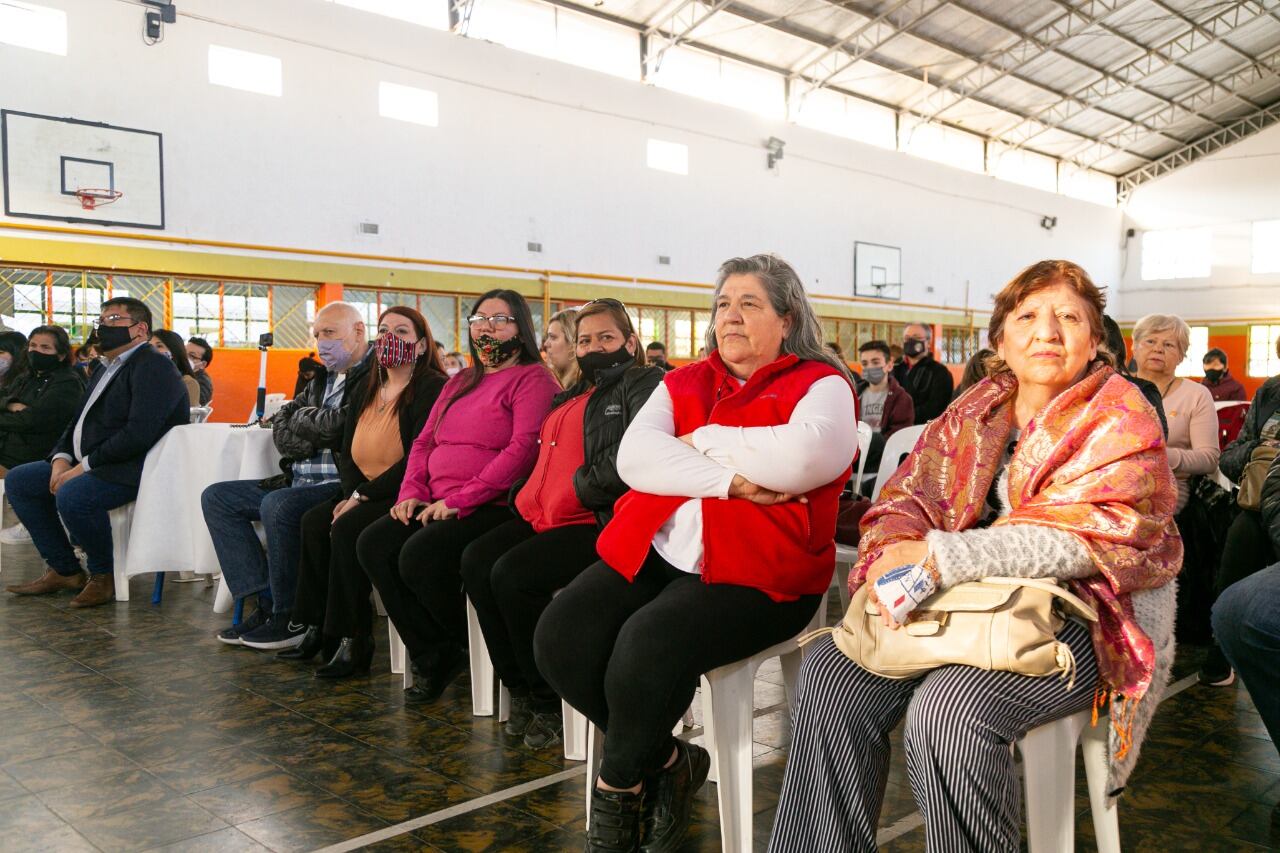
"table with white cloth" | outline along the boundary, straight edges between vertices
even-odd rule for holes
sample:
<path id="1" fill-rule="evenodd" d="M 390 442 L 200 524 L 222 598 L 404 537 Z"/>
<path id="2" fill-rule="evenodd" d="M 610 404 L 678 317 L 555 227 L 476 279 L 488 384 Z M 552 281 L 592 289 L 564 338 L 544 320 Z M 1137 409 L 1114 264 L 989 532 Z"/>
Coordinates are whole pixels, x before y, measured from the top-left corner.
<path id="1" fill-rule="evenodd" d="M 246 427 L 220 423 L 203 423 L 173 427 L 146 456 L 129 535 L 125 573 L 129 576 L 154 572 L 192 572 L 210 575 L 221 571 L 201 508 L 201 495 L 210 484 L 231 480 L 258 480 L 280 473 L 280 456 L 273 443 L 271 431 L 254 425 Z M 216 610 L 223 611 L 231 601 L 220 587 Z"/>

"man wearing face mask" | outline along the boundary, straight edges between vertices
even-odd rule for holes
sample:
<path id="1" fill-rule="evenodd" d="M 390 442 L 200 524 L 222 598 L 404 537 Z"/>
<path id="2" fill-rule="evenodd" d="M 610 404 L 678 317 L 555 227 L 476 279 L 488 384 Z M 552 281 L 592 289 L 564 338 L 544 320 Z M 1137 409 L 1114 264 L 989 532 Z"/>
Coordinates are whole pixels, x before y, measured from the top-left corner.
<path id="1" fill-rule="evenodd" d="M 1215 402 L 1228 401 L 1247 401 L 1249 398 L 1243 385 L 1229 373 L 1227 356 L 1221 349 L 1213 348 L 1207 351 L 1202 360 L 1205 379 L 1202 384 L 1209 389 Z"/>
<path id="2" fill-rule="evenodd" d="M 909 394 L 913 402 L 915 425 L 923 424 L 939 416 L 950 403 L 954 388 L 954 380 L 949 370 L 933 358 L 930 347 L 932 332 L 929 325 L 921 323 L 912 323 L 905 328 L 903 342 L 903 360 L 893 369 L 893 376 Z"/>
<path id="3" fill-rule="evenodd" d="M 188 394 L 172 364 L 147 343 L 152 331 L 152 312 L 139 300 L 120 296 L 103 302 L 97 328 L 100 349 L 108 364 L 94 375 L 74 416 L 55 445 L 49 462 L 33 462 L 13 468 L 5 479 L 10 502 L 48 567 L 42 577 L 30 583 L 7 587 L 10 592 L 30 595 L 80 589 L 69 605 L 78 608 L 103 604 L 114 599 L 113 546 L 108 511 L 136 500 L 145 455 L 170 428 L 189 422 Z M 74 540 L 85 552 L 89 577 L 87 582 L 70 540 Z"/>
<path id="4" fill-rule="evenodd" d="M 313 325 L 319 357 L 327 371 L 262 425 L 273 430 L 273 440 L 283 459 L 284 474 L 265 480 L 226 481 L 209 486 L 201 496 L 202 511 L 227 585 L 237 600 L 256 594 L 258 608 L 236 625 L 219 632 L 217 639 L 232 646 L 250 642 L 258 649 L 288 649 L 301 642 L 307 626 L 291 622 L 301 549 L 301 517 L 314 506 L 340 497 L 341 487 L 335 454 L 340 448 L 352 396 L 369 375 L 372 349 L 368 345 L 366 327 L 357 308 L 346 302 L 333 302 L 319 309 Z M 252 526 L 261 520 L 266 534 L 265 550 Z"/>
<path id="5" fill-rule="evenodd" d="M 210 406 L 214 392 L 212 380 L 207 372 L 207 368 L 211 364 L 213 356 L 213 349 L 206 339 L 198 337 L 188 338 L 185 348 L 192 371 L 192 375 L 199 387 L 199 406 Z"/>

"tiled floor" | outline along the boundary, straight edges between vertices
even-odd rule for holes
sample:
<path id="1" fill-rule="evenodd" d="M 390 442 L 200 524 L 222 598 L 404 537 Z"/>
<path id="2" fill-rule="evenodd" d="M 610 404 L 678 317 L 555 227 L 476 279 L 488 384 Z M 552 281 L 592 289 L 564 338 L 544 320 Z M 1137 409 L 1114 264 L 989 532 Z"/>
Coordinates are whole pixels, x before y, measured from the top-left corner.
<path id="1" fill-rule="evenodd" d="M 200 584 L 168 584 L 162 606 L 150 606 L 151 575 L 133 580 L 131 601 L 82 612 L 67 610 L 69 595 L 20 599 L 0 592 L 0 850 L 308 851 L 323 847 L 581 767 L 553 750 L 534 752 L 506 737 L 491 718 L 472 718 L 465 677 L 434 707 L 406 710 L 382 647 L 371 676 L 334 684 L 313 679 L 308 668 L 217 643 L 212 636 L 227 620 L 210 612 L 214 592 Z M 1163 704 L 1120 812 L 1124 846 L 1127 851 L 1242 851 L 1280 848 L 1280 760 L 1244 690 L 1192 687 Z M 373 845 L 382 850 L 569 850 L 582 848 L 582 774 L 437 821 Z M 756 719 L 755 839 L 757 850 L 766 844 L 784 761 L 782 714 L 775 710 Z M 899 751 L 895 755 L 881 826 L 909 829 L 883 845 L 887 851 L 924 850 L 924 834 L 917 822 Z M 713 785 L 703 789 L 687 850 L 716 850 L 720 847 Z M 2 584 L 35 577 L 40 567 L 30 546 L 4 547 Z M 757 681 L 756 706 L 767 709 L 783 699 L 777 669 L 772 666 Z M 1078 849 L 1092 849 L 1086 799 L 1080 798 Z M 1195 671 L 1199 650 L 1187 649 L 1174 677 Z"/>

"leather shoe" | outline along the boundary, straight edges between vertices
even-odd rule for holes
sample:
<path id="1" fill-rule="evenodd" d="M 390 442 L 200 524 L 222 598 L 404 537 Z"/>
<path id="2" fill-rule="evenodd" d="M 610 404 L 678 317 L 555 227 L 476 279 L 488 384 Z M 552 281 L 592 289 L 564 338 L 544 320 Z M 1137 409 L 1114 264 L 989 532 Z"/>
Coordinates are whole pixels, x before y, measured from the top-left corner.
<path id="1" fill-rule="evenodd" d="M 706 780 L 710 767 L 710 755 L 705 749 L 685 741 L 675 740 L 677 759 L 670 767 L 660 770 L 655 778 L 646 783 L 642 818 L 643 840 L 640 849 L 641 853 L 668 853 L 679 849 L 689 825 L 694 796 Z"/>
<path id="2" fill-rule="evenodd" d="M 115 600 L 114 576 L 109 573 L 92 574 L 83 589 L 68 605 L 73 608 L 85 608 L 101 605 Z"/>
<path id="3" fill-rule="evenodd" d="M 324 635 L 320 626 L 308 625 L 301 641 L 298 645 L 279 652 L 275 655 L 277 659 L 306 661 L 312 659 L 317 653 L 321 652 L 325 644 Z"/>
<path id="4" fill-rule="evenodd" d="M 375 646 L 371 637 L 341 638 L 335 653 L 329 662 L 314 671 L 316 678 L 345 678 L 353 675 L 369 673 Z"/>
<path id="5" fill-rule="evenodd" d="M 71 590 L 78 591 L 84 588 L 86 584 L 86 575 L 82 572 L 77 572 L 72 575 L 62 575 L 47 567 L 43 575 L 37 579 L 24 584 L 11 585 L 6 587 L 8 592 L 20 595 L 39 595 L 52 593 L 64 590 Z"/>
<path id="6" fill-rule="evenodd" d="M 416 661 L 411 663 L 415 677 L 413 686 L 404 690 L 404 700 L 406 704 L 423 704 L 435 702 L 447 688 L 468 665 L 467 651 L 460 647 L 452 646 L 434 656 L 436 661 L 425 665 L 419 665 Z"/>
<path id="7" fill-rule="evenodd" d="M 636 853 L 640 848 L 644 793 L 604 790 L 592 784 L 590 804 L 590 817 L 586 848 L 587 853 Z"/>

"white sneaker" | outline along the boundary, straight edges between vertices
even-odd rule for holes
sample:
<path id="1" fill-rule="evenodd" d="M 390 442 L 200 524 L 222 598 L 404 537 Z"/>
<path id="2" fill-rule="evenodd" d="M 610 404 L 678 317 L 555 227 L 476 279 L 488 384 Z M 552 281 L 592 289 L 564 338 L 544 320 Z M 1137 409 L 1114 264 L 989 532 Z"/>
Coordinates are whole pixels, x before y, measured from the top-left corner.
<path id="1" fill-rule="evenodd" d="M 0 530 L 0 543 L 12 545 L 26 544 L 30 544 L 33 540 L 23 524 L 19 523 L 11 527 Z"/>

